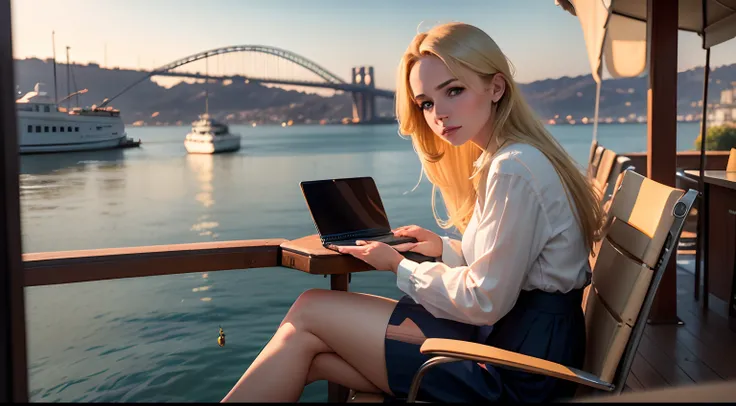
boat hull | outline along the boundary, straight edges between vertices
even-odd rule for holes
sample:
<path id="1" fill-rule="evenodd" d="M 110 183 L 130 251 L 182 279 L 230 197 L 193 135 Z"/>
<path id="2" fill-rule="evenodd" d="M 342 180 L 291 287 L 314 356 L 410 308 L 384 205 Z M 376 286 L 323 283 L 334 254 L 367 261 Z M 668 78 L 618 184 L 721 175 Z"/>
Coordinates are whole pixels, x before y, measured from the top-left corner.
<path id="1" fill-rule="evenodd" d="M 83 151 L 100 150 L 117 148 L 121 148 L 125 142 L 126 136 L 118 138 L 98 141 L 63 144 L 50 144 L 28 145 L 20 145 L 19 149 L 21 154 L 53 153 L 60 152 L 68 152 Z"/>
<path id="2" fill-rule="evenodd" d="M 121 117 L 105 117 L 73 115 L 54 111 L 48 112 L 38 112 L 18 111 L 19 143 L 19 153 L 24 154 L 84 151 L 115 148 L 124 146 L 127 135 Z"/>
<path id="3" fill-rule="evenodd" d="M 212 141 L 185 140 L 184 144 L 188 153 L 193 154 L 214 154 L 219 153 L 234 152 L 239 150 L 241 146 L 241 140 L 239 136 L 229 138 Z"/>

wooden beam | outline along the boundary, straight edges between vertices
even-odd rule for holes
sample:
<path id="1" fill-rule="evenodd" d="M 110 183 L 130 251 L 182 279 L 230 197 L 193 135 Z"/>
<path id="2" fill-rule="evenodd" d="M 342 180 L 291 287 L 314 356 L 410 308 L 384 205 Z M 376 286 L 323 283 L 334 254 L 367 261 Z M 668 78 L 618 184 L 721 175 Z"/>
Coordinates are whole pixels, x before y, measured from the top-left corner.
<path id="1" fill-rule="evenodd" d="M 647 0 L 648 57 L 649 63 L 647 177 L 668 186 L 675 187 L 676 177 L 677 140 L 676 135 L 677 93 L 677 71 L 678 23 L 678 2 L 670 0 Z M 670 261 L 666 269 L 650 314 L 650 322 L 655 323 L 677 323 L 676 276 L 676 261 Z"/>
<path id="2" fill-rule="evenodd" d="M 26 344 L 26 333 L 21 248 L 19 184 L 19 152 L 17 136 L 14 74 L 12 48 L 11 12 L 9 0 L 0 0 L 0 139 L 0 205 L 0 296 L 2 300 L 0 307 L 0 402 L 28 402 L 28 380 Z"/>
<path id="3" fill-rule="evenodd" d="M 725 170 L 729 156 L 729 151 L 706 151 L 705 170 Z M 677 152 L 677 156 L 676 165 L 678 169 L 698 169 L 700 164 L 700 151 L 692 150 L 690 151 L 681 151 Z M 635 167 L 635 171 L 643 176 L 647 176 L 648 160 L 648 152 L 631 152 L 615 151 L 620 155 L 630 158 L 632 163 Z"/>
<path id="4" fill-rule="evenodd" d="M 180 274 L 185 273 L 281 266 L 280 245 L 288 240 L 282 239 L 266 239 L 152 246 L 23 254 L 26 286 L 34 286 L 150 276 Z"/>

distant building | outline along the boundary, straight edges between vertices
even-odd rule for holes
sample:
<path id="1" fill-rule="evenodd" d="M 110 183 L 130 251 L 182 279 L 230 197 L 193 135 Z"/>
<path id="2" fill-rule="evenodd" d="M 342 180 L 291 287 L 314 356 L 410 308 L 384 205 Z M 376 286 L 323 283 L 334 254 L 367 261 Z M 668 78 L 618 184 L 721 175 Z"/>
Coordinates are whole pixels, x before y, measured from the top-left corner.
<path id="1" fill-rule="evenodd" d="M 709 125 L 717 126 L 729 123 L 736 123 L 736 82 L 732 82 L 733 88 L 721 92 L 721 96 L 720 103 L 714 106 L 708 116 Z"/>

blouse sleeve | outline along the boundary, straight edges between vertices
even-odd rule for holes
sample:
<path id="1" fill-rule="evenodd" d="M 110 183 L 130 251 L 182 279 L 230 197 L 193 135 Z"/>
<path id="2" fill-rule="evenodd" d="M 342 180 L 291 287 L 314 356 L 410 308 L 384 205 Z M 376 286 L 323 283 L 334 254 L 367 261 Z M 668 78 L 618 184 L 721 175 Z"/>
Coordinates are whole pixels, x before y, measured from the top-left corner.
<path id="1" fill-rule="evenodd" d="M 441 259 L 442 263 L 452 267 L 466 265 L 465 259 L 464 259 L 462 251 L 461 242 L 446 236 L 441 236 L 443 244 L 443 249 Z"/>
<path id="2" fill-rule="evenodd" d="M 530 268 L 540 253 L 549 235 L 549 225 L 540 202 L 539 196 L 525 178 L 517 174 L 492 173 L 488 178 L 485 201 L 475 234 L 464 238 L 471 237 L 476 260 L 472 264 L 452 266 L 449 262 L 427 262 L 419 263 L 406 259 L 402 260 L 397 271 L 397 286 L 436 317 L 454 320 L 475 325 L 493 325 L 514 306 Z"/>

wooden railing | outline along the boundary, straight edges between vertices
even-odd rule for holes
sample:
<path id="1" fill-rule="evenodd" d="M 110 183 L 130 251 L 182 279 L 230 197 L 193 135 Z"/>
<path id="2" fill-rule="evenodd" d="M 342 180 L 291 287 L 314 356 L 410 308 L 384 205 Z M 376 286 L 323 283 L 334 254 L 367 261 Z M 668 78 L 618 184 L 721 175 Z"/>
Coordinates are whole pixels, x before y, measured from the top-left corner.
<path id="1" fill-rule="evenodd" d="M 24 286 L 36 286 L 126 278 L 238 269 L 258 268 L 280 266 L 280 244 L 288 240 L 282 239 L 266 239 L 151 246 L 38 253 L 23 254 L 24 274 Z"/>
<path id="2" fill-rule="evenodd" d="M 292 241 L 284 239 L 264 239 L 117 248 L 51 252 L 23 254 L 23 283 L 25 287 L 85 282 L 126 278 L 170 275 L 187 273 L 282 266 L 308 273 L 319 275 L 331 275 L 330 286 L 332 290 L 348 290 L 350 273 L 365 271 L 371 269 L 365 263 L 350 256 L 340 255 L 321 247 L 315 235 Z M 347 388 L 328 382 L 328 402 L 344 402 L 348 394 Z M 25 364 L 13 373 L 28 373 Z"/>
<path id="3" fill-rule="evenodd" d="M 706 151 L 705 170 L 725 170 L 729 156 L 729 151 Z M 677 153 L 676 167 L 682 169 L 699 169 L 700 161 L 700 151 L 681 151 Z M 621 155 L 628 157 L 632 160 L 632 163 L 635 167 L 637 172 L 645 176 L 647 175 L 647 152 L 640 152 L 638 153 L 621 153 Z"/>

